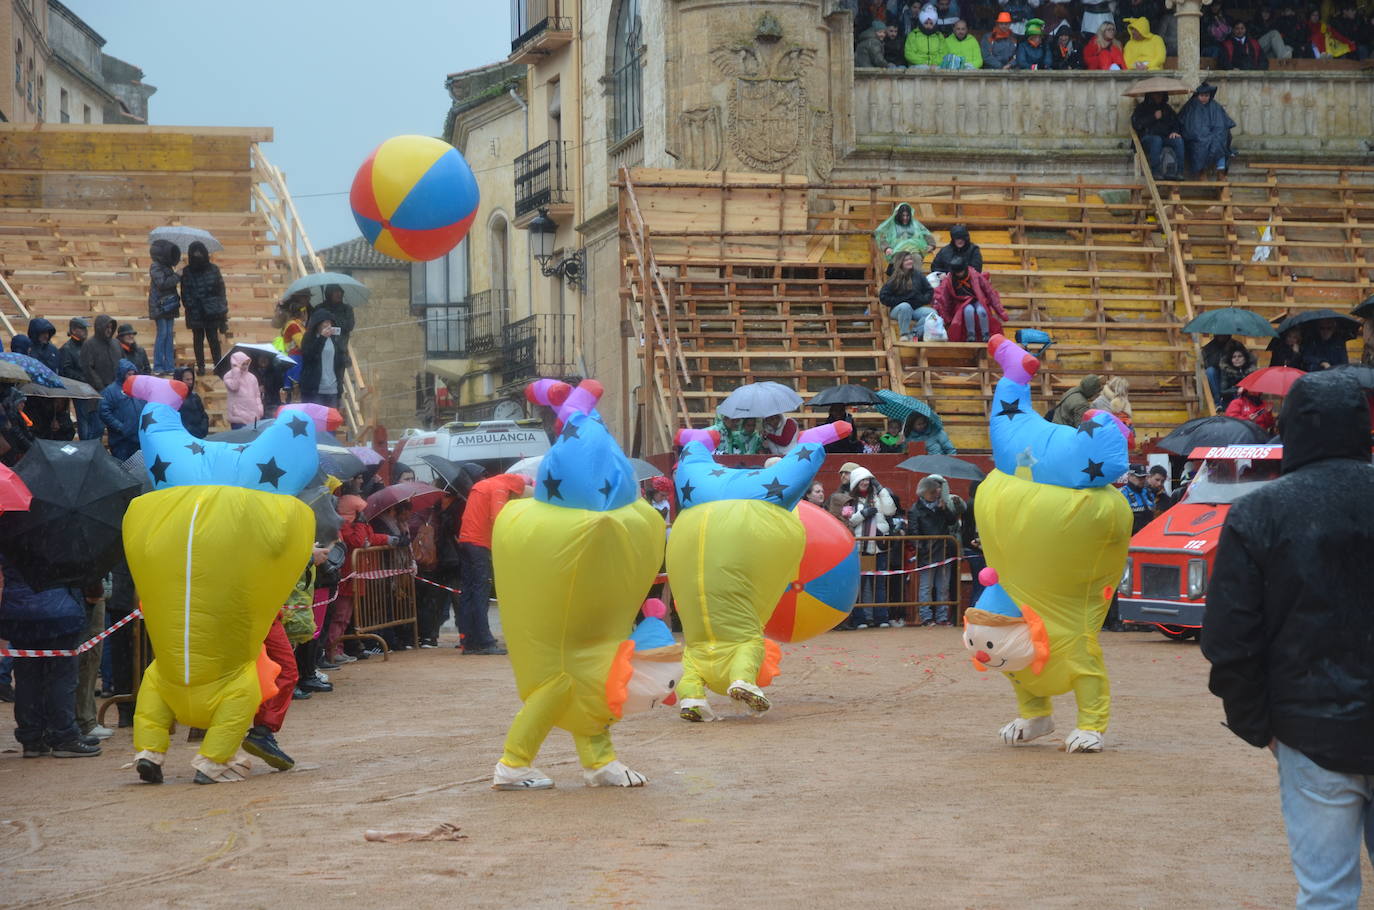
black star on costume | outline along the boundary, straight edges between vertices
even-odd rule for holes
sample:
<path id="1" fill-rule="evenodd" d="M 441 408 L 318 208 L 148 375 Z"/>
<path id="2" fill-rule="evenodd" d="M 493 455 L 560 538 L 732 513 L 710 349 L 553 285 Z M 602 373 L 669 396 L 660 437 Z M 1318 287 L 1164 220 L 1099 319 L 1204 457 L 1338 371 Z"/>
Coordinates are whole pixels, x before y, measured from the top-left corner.
<path id="1" fill-rule="evenodd" d="M 300 436 L 305 436 L 310 423 L 299 416 L 293 416 L 288 425 L 292 432 L 293 437 Z"/>
<path id="2" fill-rule="evenodd" d="M 260 471 L 260 479 L 259 483 L 270 483 L 274 488 L 278 488 L 278 480 L 287 472 L 280 468 L 273 457 L 266 463 L 261 463 L 257 465 Z"/>
<path id="3" fill-rule="evenodd" d="M 777 498 L 782 501 L 783 495 L 787 488 L 785 484 L 780 483 L 776 475 L 772 482 L 763 485 L 766 491 L 768 496 Z"/>
<path id="4" fill-rule="evenodd" d="M 611 480 L 607 479 L 603 487 L 599 491 L 604 497 L 609 498 L 614 489 Z"/>
<path id="5" fill-rule="evenodd" d="M 545 491 L 550 500 L 555 498 L 560 499 L 564 498 L 561 493 L 561 486 L 562 480 L 554 477 L 550 473 L 544 478 Z"/>
<path id="6" fill-rule="evenodd" d="M 1105 477 L 1103 470 L 1104 462 L 1095 462 L 1088 458 L 1087 466 L 1081 471 L 1087 474 L 1089 480 Z"/>
<path id="7" fill-rule="evenodd" d="M 142 430 L 146 431 L 150 425 L 157 423 L 152 413 L 145 413 L 141 419 L 140 426 Z"/>
<path id="8" fill-rule="evenodd" d="M 798 461 L 810 461 L 816 450 L 808 447 L 800 447 L 794 454 Z"/>
<path id="9" fill-rule="evenodd" d="M 580 437 L 580 432 L 577 426 L 570 422 L 565 424 L 560 435 L 564 438 L 576 439 Z"/>
<path id="10" fill-rule="evenodd" d="M 199 443 L 193 442 L 185 447 L 194 454 L 203 454 L 205 450 L 204 446 L 200 445 Z"/>
<path id="11" fill-rule="evenodd" d="M 681 488 L 681 498 L 684 504 L 691 498 L 695 488 L 691 485 L 690 481 Z"/>
<path id="12" fill-rule="evenodd" d="M 1081 422 L 1077 429 L 1077 433 L 1084 433 L 1089 434 L 1090 438 L 1094 436 L 1096 430 L 1100 428 L 1100 425 L 1091 419 L 1086 419 Z"/>
<path id="13" fill-rule="evenodd" d="M 1020 414 L 1024 413 L 1020 408 L 1018 400 L 998 400 L 1003 409 L 994 416 L 1005 416 L 1011 419 Z"/>
<path id="14" fill-rule="evenodd" d="M 721 468 L 717 468 L 709 472 L 709 476 L 716 477 L 724 476 L 727 473 L 725 469 Z"/>
<path id="15" fill-rule="evenodd" d="M 149 469 L 151 475 L 156 483 L 166 483 L 166 471 L 170 467 L 170 463 L 163 460 L 159 454 Z"/>

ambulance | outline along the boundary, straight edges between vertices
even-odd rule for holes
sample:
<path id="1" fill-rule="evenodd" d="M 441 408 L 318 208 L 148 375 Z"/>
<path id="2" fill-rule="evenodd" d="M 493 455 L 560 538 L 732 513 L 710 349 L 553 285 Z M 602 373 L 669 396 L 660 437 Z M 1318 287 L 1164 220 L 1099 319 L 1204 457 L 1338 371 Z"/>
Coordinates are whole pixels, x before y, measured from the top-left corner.
<path id="1" fill-rule="evenodd" d="M 489 476 L 500 472 L 521 459 L 546 453 L 551 448 L 548 436 L 539 419 L 521 419 L 472 422 L 452 422 L 432 430 L 406 429 L 397 442 L 405 441 L 399 460 L 414 469 L 417 481 L 433 482 L 433 471 L 421 456 L 428 454 L 437 455 L 455 462 L 472 462 L 485 467 Z"/>
<path id="2" fill-rule="evenodd" d="M 1187 458 L 1201 463 L 1181 501 L 1132 537 L 1126 570 L 1118 590 L 1121 621 L 1153 625 L 1169 638 L 1180 640 L 1198 637 L 1202 628 L 1208 583 L 1220 534 L 1231 504 L 1281 475 L 1282 446 L 1278 445 L 1231 445 L 1195 448 Z"/>

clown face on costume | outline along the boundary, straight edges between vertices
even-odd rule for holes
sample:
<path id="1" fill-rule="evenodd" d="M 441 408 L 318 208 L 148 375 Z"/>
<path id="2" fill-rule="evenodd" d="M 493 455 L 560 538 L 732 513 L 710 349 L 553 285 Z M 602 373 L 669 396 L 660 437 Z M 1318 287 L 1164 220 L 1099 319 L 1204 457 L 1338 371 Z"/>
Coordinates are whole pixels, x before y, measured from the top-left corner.
<path id="1" fill-rule="evenodd" d="M 1110 688 L 1097 636 L 1123 570 L 1132 526 L 1129 506 L 1110 484 L 1128 467 L 1129 431 L 1111 414 L 1091 410 L 1077 428 L 1049 423 L 1031 407 L 1029 383 L 1040 363 L 1019 346 L 995 334 L 988 349 L 1005 371 L 995 390 L 990 430 L 996 468 L 979 488 L 975 509 L 990 584 L 966 615 L 964 640 L 978 670 L 1002 670 L 1013 684 L 1020 716 L 999 731 L 1005 743 L 1024 743 L 1053 731 L 1051 696 L 1073 692 L 1078 705 L 1077 726 L 1066 739 L 1067 751 L 1100 752 L 1110 713 Z"/>

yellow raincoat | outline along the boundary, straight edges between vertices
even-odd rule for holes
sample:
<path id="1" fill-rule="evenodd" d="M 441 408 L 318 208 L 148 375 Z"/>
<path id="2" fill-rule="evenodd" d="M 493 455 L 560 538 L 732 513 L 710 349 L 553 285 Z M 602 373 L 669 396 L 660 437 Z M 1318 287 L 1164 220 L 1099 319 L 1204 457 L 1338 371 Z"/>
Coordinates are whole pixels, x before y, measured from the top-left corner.
<path id="1" fill-rule="evenodd" d="M 1144 17 L 1123 19 L 1128 29 L 1134 28 L 1140 35 L 1139 40 L 1132 35 L 1123 48 L 1123 55 L 1127 69 L 1134 70 L 1139 62 L 1144 62 L 1148 70 L 1158 70 L 1163 68 L 1167 55 L 1165 44 L 1161 37 L 1152 33 L 1148 19 Z"/>

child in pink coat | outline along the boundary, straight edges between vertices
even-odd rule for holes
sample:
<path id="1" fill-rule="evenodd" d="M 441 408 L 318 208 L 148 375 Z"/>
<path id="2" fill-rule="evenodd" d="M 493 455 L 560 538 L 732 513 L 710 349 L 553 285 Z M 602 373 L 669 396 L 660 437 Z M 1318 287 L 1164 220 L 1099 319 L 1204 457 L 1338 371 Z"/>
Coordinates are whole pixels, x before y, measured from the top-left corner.
<path id="1" fill-rule="evenodd" d="M 231 366 L 224 376 L 223 381 L 227 391 L 226 417 L 232 430 L 252 424 L 264 415 L 258 378 L 249 370 L 250 358 L 248 354 L 238 351 L 230 355 Z"/>

